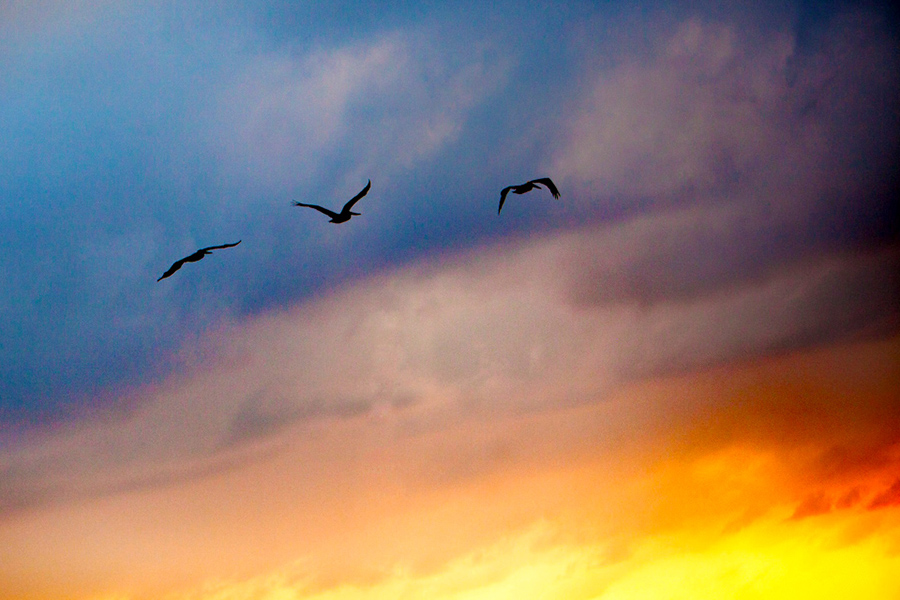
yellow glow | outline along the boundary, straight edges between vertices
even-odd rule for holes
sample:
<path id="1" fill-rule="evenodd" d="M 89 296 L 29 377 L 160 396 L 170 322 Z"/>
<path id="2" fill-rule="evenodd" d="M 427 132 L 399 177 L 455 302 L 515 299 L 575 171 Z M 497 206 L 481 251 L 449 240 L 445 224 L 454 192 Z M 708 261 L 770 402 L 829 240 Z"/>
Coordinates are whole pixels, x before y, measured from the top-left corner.
<path id="1" fill-rule="evenodd" d="M 830 546 L 823 541 L 859 519 L 865 520 L 866 516 L 854 515 L 840 523 L 797 527 L 784 522 L 772 521 L 725 538 L 703 552 L 679 553 L 649 561 L 615 582 L 601 598 L 605 600 L 630 600 L 640 598 L 688 599 L 715 598 L 755 599 L 844 598 L 876 599 L 897 597 L 900 592 L 900 579 L 891 574 L 900 572 L 900 556 L 887 552 L 886 538 L 895 538 L 900 532 L 896 519 L 881 535 L 848 546 Z"/>
<path id="2" fill-rule="evenodd" d="M 406 437 L 392 437 L 375 422 L 364 420 L 326 427 L 263 461 L 174 487 L 139 491 L 24 515 L 0 526 L 0 543 L 19 548 L 0 568 L 17 578 L 19 588 L 0 587 L 0 598 L 63 598 L 77 600 L 375 600 L 400 598 L 437 600 L 562 599 L 568 600 L 849 598 L 875 600 L 900 596 L 900 504 L 872 504 L 896 484 L 900 445 L 878 427 L 896 404 L 896 375 L 884 365 L 896 364 L 898 341 L 830 350 L 633 387 L 606 403 L 504 418 L 487 424 L 478 420 L 456 422 L 452 428 Z M 48 546 L 47 540 L 79 540 L 86 548 Z M 131 571 L 128 559 L 144 570 Z"/>
<path id="3" fill-rule="evenodd" d="M 313 591 L 303 580 L 301 566 L 243 583 L 214 585 L 192 594 L 171 596 L 166 600 L 386 600 L 396 598 L 447 600 L 494 600 L 511 598 L 555 598 L 576 600 L 695 599 L 735 598 L 740 599 L 855 598 L 877 600 L 900 595 L 900 580 L 890 574 L 900 572 L 900 555 L 890 552 L 885 540 L 900 534 L 900 520 L 897 515 L 856 513 L 822 523 L 798 523 L 774 517 L 722 538 L 702 550 L 685 551 L 682 545 L 692 532 L 646 538 L 624 556 L 611 550 L 611 546 L 554 544 L 557 535 L 550 523 L 538 523 L 530 530 L 453 561 L 434 573 L 416 573 L 400 567 L 369 584 L 346 584 Z M 844 530 L 874 519 L 882 533 L 855 544 L 834 544 Z"/>

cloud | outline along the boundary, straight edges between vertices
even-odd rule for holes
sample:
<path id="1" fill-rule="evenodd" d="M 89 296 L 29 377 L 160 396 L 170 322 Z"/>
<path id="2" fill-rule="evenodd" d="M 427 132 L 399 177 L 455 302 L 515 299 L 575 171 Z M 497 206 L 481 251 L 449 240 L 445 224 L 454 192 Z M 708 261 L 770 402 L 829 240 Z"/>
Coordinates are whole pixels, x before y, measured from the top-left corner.
<path id="1" fill-rule="evenodd" d="M 248 399 L 237 409 L 222 441 L 223 448 L 244 444 L 252 440 L 269 437 L 298 423 L 327 418 L 347 419 L 364 414 L 372 408 L 367 401 L 328 402 L 312 399 L 300 405 L 293 401 L 285 399 L 273 394 L 271 390 L 264 390 Z"/>
<path id="2" fill-rule="evenodd" d="M 231 84 L 221 91 L 215 101 L 215 111 L 209 125 L 210 145 L 223 162 L 223 169 L 232 176 L 251 177 L 266 183 L 297 184 L 320 176 L 336 162 L 352 168 L 342 179 L 352 182 L 378 172 L 381 183 L 396 169 L 407 169 L 428 157 L 458 134 L 470 110 L 503 82 L 503 65 L 486 63 L 478 48 L 461 49 L 450 59 L 447 48 L 435 48 L 431 36 L 409 31 L 371 36 L 340 47 L 298 54 L 287 49 L 251 57 Z"/>
<path id="3" fill-rule="evenodd" d="M 567 191 L 567 202 L 587 206 L 595 217 L 620 225 L 606 237 L 589 235 L 572 256 L 572 296 L 578 304 L 639 303 L 651 306 L 700 298 L 773 281 L 789 267 L 800 270 L 825 257 L 895 247 L 900 231 L 896 198 L 900 183 L 896 174 L 900 78 L 875 66 L 896 63 L 900 46 L 882 15 L 864 10 L 838 10 L 817 36 L 798 41 L 800 33 L 788 27 L 789 21 L 768 23 L 698 17 L 661 25 L 663 34 L 651 41 L 646 52 L 619 52 L 600 68 L 588 69 L 586 90 L 576 101 L 547 168 Z M 892 313 L 900 292 L 892 260 L 853 275 L 858 281 L 840 287 L 880 295 L 880 314 Z M 846 324 L 868 317 L 854 309 L 851 295 L 818 300 L 844 304 Z"/>
<path id="4" fill-rule="evenodd" d="M 585 199 L 625 197 L 630 201 L 709 203 L 728 199 L 759 204 L 770 203 L 777 214 L 793 212 L 819 200 L 824 192 L 850 190 L 874 173 L 885 174 L 897 153 L 895 137 L 899 124 L 896 116 L 898 76 L 895 69 L 885 70 L 878 65 L 897 65 L 897 44 L 880 15 L 859 10 L 835 15 L 828 32 L 809 48 L 797 48 L 796 34 L 782 25 L 738 27 L 738 23 L 693 17 L 660 34 L 648 55 L 620 55 L 618 62 L 593 76 L 595 83 L 580 101 L 552 164 L 553 171 L 577 186 Z"/>
<path id="5" fill-rule="evenodd" d="M 797 507 L 790 519 L 801 519 L 806 517 L 815 516 L 822 514 L 826 514 L 832 510 L 832 501 L 822 492 L 808 495 Z"/>
<path id="6" fill-rule="evenodd" d="M 601 235 L 587 235 L 573 244 L 574 251 L 568 259 L 571 264 L 572 299 L 580 305 L 637 302 L 650 305 L 662 302 L 688 300 L 744 286 L 755 285 L 772 278 L 792 264 L 799 269 L 828 255 L 840 255 L 841 246 L 815 239 L 805 231 L 796 231 L 796 224 L 768 220 L 766 214 L 731 206 L 686 209 L 625 221 Z M 872 289 L 886 300 L 900 293 L 900 283 L 891 273 L 889 264 L 879 265 L 879 259 L 863 259 L 861 264 L 868 262 L 868 282 L 859 281 L 861 291 Z"/>
<path id="7" fill-rule="evenodd" d="M 802 519 L 807 517 L 830 513 L 834 510 L 851 508 L 857 505 L 862 498 L 859 486 L 855 486 L 834 501 L 826 494 L 821 491 L 809 494 L 797 507 L 790 519 Z M 871 497 L 866 505 L 866 510 L 876 510 L 900 505 L 900 479 L 896 479 L 890 486 Z"/>
<path id="8" fill-rule="evenodd" d="M 868 507 L 871 510 L 900 505 L 900 479 L 897 479 L 889 488 L 880 493 L 869 502 Z"/>
<path id="9" fill-rule="evenodd" d="M 722 572 L 722 590 L 735 590 L 734 564 L 743 564 L 755 574 L 803 572 L 802 566 L 833 560 L 832 572 L 857 576 L 858 565 L 840 559 L 856 557 L 868 570 L 860 581 L 893 573 L 890 547 L 897 528 L 896 510 L 859 510 L 896 481 L 895 465 L 835 482 L 818 477 L 816 456 L 833 442 L 865 441 L 873 428 L 896 426 L 897 402 L 890 367 L 896 364 L 898 340 L 850 344 L 627 385 L 595 403 L 514 413 L 492 406 L 437 411 L 426 402 L 381 407 L 353 418 L 325 418 L 272 432 L 271 452 L 228 469 L 194 474 L 156 486 L 105 490 L 103 495 L 6 516 L 0 524 L 2 591 L 14 597 L 75 595 L 83 590 L 160 597 L 177 590 L 192 598 L 213 593 L 254 596 L 269 590 L 264 574 L 281 573 L 270 592 L 362 595 L 423 587 L 436 597 L 462 590 L 505 589 L 508 575 L 545 590 L 538 569 L 554 556 L 571 556 L 579 569 L 553 568 L 547 576 L 568 597 L 596 596 L 577 584 L 589 572 L 599 591 L 621 582 L 641 586 L 647 572 L 690 574 L 692 582 Z M 854 505 L 819 518 L 789 519 L 801 500 L 820 492 L 839 499 L 850 484 L 863 490 Z M 791 581 L 768 577 L 766 590 L 791 590 Z M 141 420 L 148 439 L 161 433 L 150 419 Z M 653 596 L 679 585 L 662 577 Z M 772 569 L 789 557 L 800 571 Z M 46 544 L 46 539 L 78 539 L 84 544 Z M 233 367 L 245 363 L 223 353 L 219 359 Z M 893 401 L 868 402 L 879 391 Z M 427 587 L 440 578 L 448 587 Z"/>
<path id="10" fill-rule="evenodd" d="M 145 386 L 122 400 L 128 411 L 95 424 L 74 424 L 15 447 L 3 457 L 4 506 L 7 511 L 34 501 L 133 487 L 250 456 L 301 427 L 320 422 L 378 419 L 380 414 L 395 414 L 405 431 L 439 429 L 467 414 L 508 414 L 603 401 L 611 392 L 629 382 L 862 336 L 884 337 L 896 331 L 896 252 L 826 258 L 724 291 L 645 304 L 628 300 L 584 302 L 573 290 L 572 256 L 588 246 L 595 255 L 621 261 L 621 269 L 637 273 L 644 267 L 621 247 L 617 228 L 602 226 L 576 234 L 564 233 L 516 244 L 469 251 L 444 262 L 426 262 L 374 277 L 299 306 L 222 326 L 187 346 L 179 373 L 156 385 Z"/>
<path id="11" fill-rule="evenodd" d="M 119 365 L 140 363 L 141 333 L 158 321 L 194 332 L 218 322 L 206 334 L 184 337 L 184 352 L 198 357 L 180 364 L 160 383 L 143 385 L 117 401 L 128 409 L 102 419 L 23 436 L 2 458 L 2 505 L 8 512 L 44 503 L 175 481 L 249 459 L 305 426 L 395 416 L 406 433 L 438 429 L 464 414 L 513 413 L 599 402 L 629 382 L 854 338 L 891 336 L 898 329 L 898 255 L 889 235 L 863 243 L 865 226 L 848 237 L 809 220 L 878 187 L 854 188 L 845 177 L 829 184 L 816 160 L 837 161 L 832 152 L 851 152 L 855 135 L 840 136 L 843 126 L 859 134 L 873 127 L 868 120 L 836 124 L 840 111 L 860 112 L 868 97 L 841 94 L 855 86 L 881 92 L 893 85 L 891 76 L 869 69 L 851 75 L 853 64 L 885 58 L 891 43 L 881 32 L 868 42 L 846 20 L 835 24 L 831 47 L 845 52 L 798 55 L 788 34 L 754 42 L 732 26 L 693 19 L 678 26 L 645 64 L 634 59 L 601 75 L 557 158 L 564 177 L 572 179 L 575 202 L 587 198 L 578 181 L 625 196 L 678 194 L 691 185 L 713 200 L 665 207 L 542 236 L 491 244 L 381 273 L 285 309 L 273 308 L 254 317 L 221 316 L 238 312 L 219 288 L 214 300 L 196 291 L 183 311 L 166 301 L 174 289 L 155 288 L 148 307 L 129 313 L 122 283 L 137 277 L 115 258 L 137 246 L 130 259 L 149 264 L 158 233 L 119 232 L 81 245 L 80 260 L 117 277 L 99 276 L 89 269 L 84 291 L 112 288 L 77 331 L 84 359 L 40 383 L 50 391 L 86 370 L 106 348 L 86 332 L 121 341 Z M 351 144 L 352 164 L 396 173 L 454 140 L 469 112 L 502 82 L 507 63 L 488 65 L 478 47 L 446 65 L 442 51 L 420 53 L 427 40 L 397 31 L 332 49 L 296 54 L 286 48 L 245 57 L 231 79 L 223 78 L 205 123 L 216 134 L 207 139 L 236 174 L 258 172 L 261 179 L 297 181 L 297 153 L 315 178 L 329 169 L 319 157 Z M 661 110 L 659 123 L 646 123 L 655 139 L 690 134 L 696 142 L 657 146 L 599 116 L 610 108 L 628 124 Z M 744 174 L 737 184 L 713 175 L 719 149 L 764 159 L 739 159 Z M 777 173 L 784 156 L 766 149 L 791 142 L 804 193 Z M 698 123 L 681 130 L 682 115 L 665 107 L 681 94 L 698 93 L 702 102 L 677 105 Z M 646 156 L 653 177 L 631 189 L 625 173 Z M 824 84 L 803 61 L 833 69 L 833 83 Z M 12 363 L 10 379 L 28 387 L 27 364 Z M 799 111 L 799 95 L 814 94 L 816 106 Z M 618 144 L 611 164 L 601 160 L 609 142 Z M 40 355 L 50 357 L 59 340 L 49 337 Z M 53 306 L 55 323 L 65 321 L 67 306 Z M 382 157 L 384 139 L 403 151 Z M 116 316 L 102 329 L 87 327 L 111 313 Z M 820 134 L 845 145 L 817 147 Z M 360 136 L 378 138 L 378 144 L 349 143 Z M 491 459 L 472 462 L 474 469 L 491 469 Z M 868 152 L 883 148 L 884 140 L 876 135 Z M 789 83 L 792 60 L 800 64 Z M 807 162 L 809 148 L 822 153 Z M 797 140 L 783 137 L 793 126 Z M 761 175 L 774 167 L 771 181 Z"/>
<path id="12" fill-rule="evenodd" d="M 516 44 L 521 23 L 540 23 L 541 11 L 504 19 L 493 9 L 471 23 L 455 11 L 451 23 L 385 18 L 390 27 L 331 25 L 328 34 L 285 34 L 302 28 L 305 10 L 287 11 L 277 33 L 233 17 L 243 9 L 177 11 L 136 5 L 122 11 L 81 9 L 65 33 L 37 18 L 40 35 L 14 44 L 3 78 L 0 160 L 11 175 L 2 182 L 5 286 L 0 295 L 3 333 L 16 343 L 3 346 L 0 364 L 0 428 L 24 427 L 138 385 L 171 372 L 162 355 L 219 322 L 289 306 L 337 285 L 420 258 L 486 244 L 514 233 L 559 231 L 598 221 L 622 226 L 618 242 L 631 253 L 611 253 L 588 242 L 577 252 L 572 295 L 581 304 L 682 302 L 776 278 L 787 263 L 797 268 L 854 251 L 874 252 L 896 241 L 894 185 L 888 166 L 896 162 L 895 70 L 871 67 L 896 63 L 896 41 L 872 12 L 840 12 L 818 38 L 802 43 L 785 23 L 745 26 L 731 15 L 654 20 L 649 30 L 664 33 L 645 47 L 629 33 L 600 69 L 589 58 L 609 41 L 578 41 L 568 19 L 587 13 L 595 24 L 605 13 L 555 11 L 540 34 Z M 289 199 L 303 197 L 326 203 L 348 197 L 373 178 L 364 217 L 352 227 L 334 228 L 289 212 Z M 529 202 L 516 214 L 495 219 L 496 193 L 517 173 L 552 175 L 563 191 L 561 202 Z M 196 247 L 247 238 L 240 253 L 195 267 L 204 273 L 154 285 L 163 268 Z M 15 4 L 16 19 L 32 21 L 26 8 Z M 684 209 L 681 220 L 666 211 Z"/>

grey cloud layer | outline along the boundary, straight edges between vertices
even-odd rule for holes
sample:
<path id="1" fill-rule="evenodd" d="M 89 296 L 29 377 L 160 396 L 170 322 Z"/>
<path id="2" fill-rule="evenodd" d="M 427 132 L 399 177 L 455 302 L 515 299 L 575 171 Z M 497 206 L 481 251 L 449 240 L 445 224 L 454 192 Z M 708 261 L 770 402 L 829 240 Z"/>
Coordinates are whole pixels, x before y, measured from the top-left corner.
<path id="1" fill-rule="evenodd" d="M 128 400 L 131 412 L 96 423 L 75 424 L 68 429 L 38 435 L 7 450 L 0 463 L 0 506 L 6 512 L 71 498 L 176 481 L 247 460 L 321 424 L 344 419 L 397 419 L 397 435 L 450 426 L 460 418 L 564 407 L 575 403 L 602 402 L 609 392 L 630 381 L 863 335 L 880 337 L 897 331 L 898 252 L 821 259 L 727 291 L 653 304 L 615 302 L 586 304 L 572 298 L 573 272 L 571 259 L 589 240 L 594 251 L 621 256 L 622 268 L 633 267 L 612 226 L 461 256 L 452 263 L 417 266 L 366 281 L 312 303 L 253 319 L 208 335 L 182 374 L 160 385 L 144 387 Z M 686 218 L 676 212 L 668 221 Z M 671 225 L 661 216 L 657 226 Z"/>
<path id="2" fill-rule="evenodd" d="M 636 212 L 663 207 L 694 207 L 691 218 L 671 220 L 668 230 L 652 226 L 652 219 L 635 221 L 614 232 L 634 268 L 614 262 L 622 257 L 584 249 L 577 258 L 587 273 L 576 294 L 583 302 L 636 301 L 648 303 L 700 296 L 721 288 L 764 279 L 787 264 L 801 265 L 818 256 L 889 246 L 897 242 L 899 181 L 895 170 L 900 136 L 900 45 L 879 16 L 865 11 L 836 14 L 817 43 L 800 48 L 795 33 L 786 27 L 769 32 L 696 17 L 674 27 L 643 58 L 629 57 L 599 73 L 572 119 L 565 139 L 550 167 L 578 191 L 577 200 L 613 211 Z"/>

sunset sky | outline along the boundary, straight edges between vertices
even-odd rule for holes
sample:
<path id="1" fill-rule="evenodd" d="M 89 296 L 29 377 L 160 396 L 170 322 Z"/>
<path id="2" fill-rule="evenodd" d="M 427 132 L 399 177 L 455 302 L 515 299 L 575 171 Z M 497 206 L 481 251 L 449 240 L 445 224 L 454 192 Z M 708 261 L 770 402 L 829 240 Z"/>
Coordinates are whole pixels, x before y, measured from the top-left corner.
<path id="1" fill-rule="evenodd" d="M 0 2 L 0 600 L 363 600 L 900 598 L 900 13 L 878 2 L 488 2 L 367 4 L 359 2 Z M 353 208 L 362 215 L 338 225 L 293 200 L 338 209 L 371 179 L 371 191 Z M 498 215 L 501 188 L 551 176 L 562 197 L 541 189 L 509 197 Z M 171 263 L 203 247 L 241 241 L 156 282 Z"/>

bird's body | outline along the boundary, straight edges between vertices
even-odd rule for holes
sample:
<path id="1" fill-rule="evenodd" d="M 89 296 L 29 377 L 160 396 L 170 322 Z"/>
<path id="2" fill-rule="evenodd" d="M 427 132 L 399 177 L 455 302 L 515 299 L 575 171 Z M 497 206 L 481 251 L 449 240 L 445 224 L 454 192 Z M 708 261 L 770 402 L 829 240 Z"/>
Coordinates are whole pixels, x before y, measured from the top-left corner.
<path id="1" fill-rule="evenodd" d="M 301 203 L 294 201 L 295 206 L 307 207 L 312 208 L 330 217 L 330 223 L 342 223 L 348 221 L 353 216 L 359 216 L 360 214 L 350 210 L 357 201 L 367 194 L 371 186 L 371 181 L 369 180 L 366 186 L 360 192 L 344 205 L 340 213 L 337 213 L 331 210 L 318 205 Z"/>
<path id="2" fill-rule="evenodd" d="M 499 216 L 508 193 L 511 191 L 516 194 L 523 194 L 535 189 L 541 189 L 540 185 L 544 185 L 551 193 L 554 198 L 559 198 L 560 195 L 558 190 L 550 178 L 541 178 L 529 181 L 523 184 L 508 186 L 501 191 L 501 196 L 498 211 Z"/>
<path id="3" fill-rule="evenodd" d="M 197 262 L 207 255 L 212 253 L 213 250 L 219 249 L 230 248 L 238 245 L 241 241 L 240 239 L 238 242 L 231 244 L 227 244 L 203 248 L 198 250 L 192 254 L 175 262 L 157 281 L 159 281 L 170 276 L 180 269 L 186 262 Z"/>

